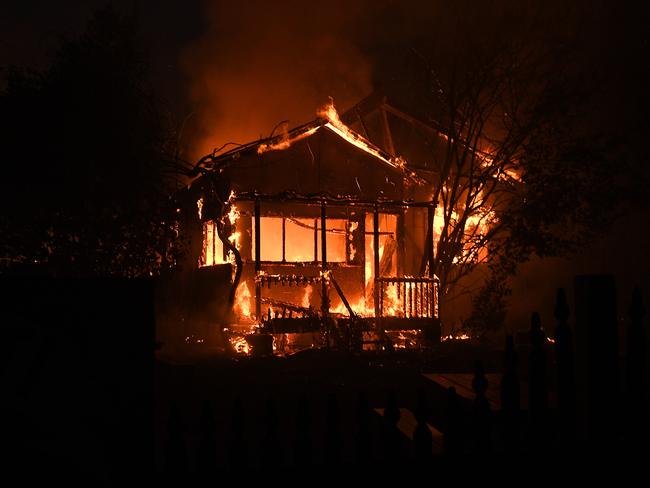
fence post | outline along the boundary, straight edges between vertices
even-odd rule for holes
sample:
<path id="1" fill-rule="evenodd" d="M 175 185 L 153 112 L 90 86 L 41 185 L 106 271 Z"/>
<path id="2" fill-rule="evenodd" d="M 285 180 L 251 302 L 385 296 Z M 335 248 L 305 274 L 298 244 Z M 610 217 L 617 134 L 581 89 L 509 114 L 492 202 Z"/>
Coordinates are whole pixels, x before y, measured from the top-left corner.
<path id="1" fill-rule="evenodd" d="M 619 418 L 618 408 L 621 395 L 619 384 L 619 364 L 617 302 L 614 276 L 609 275 L 584 275 L 575 277 L 575 311 L 576 365 L 579 408 L 578 412 L 582 431 L 589 439 L 596 441 L 600 444 L 613 442 L 620 424 L 615 420 Z"/>
<path id="2" fill-rule="evenodd" d="M 455 457 L 463 454 L 464 446 L 464 438 L 462 414 L 459 398 L 455 388 L 452 386 L 447 389 L 447 400 L 445 416 L 444 437 L 444 452 L 446 456 Z"/>
<path id="3" fill-rule="evenodd" d="M 488 381 L 484 373 L 483 363 L 480 361 L 476 361 L 474 371 L 474 377 L 472 383 L 472 387 L 475 393 L 475 397 L 472 410 L 473 416 L 473 423 L 472 423 L 474 443 L 473 449 L 476 454 L 488 454 L 491 450 L 491 411 L 486 395 L 488 385 Z"/>
<path id="4" fill-rule="evenodd" d="M 554 313 L 557 323 L 555 334 L 555 353 L 557 372 L 557 400 L 559 427 L 559 438 L 563 447 L 568 449 L 575 432 L 575 388 L 573 342 L 573 334 L 568 324 L 569 310 L 564 289 L 558 289 Z"/>
<path id="5" fill-rule="evenodd" d="M 417 424 L 413 434 L 413 439 L 415 450 L 416 459 L 420 462 L 426 462 L 431 459 L 433 441 L 432 434 L 427 425 L 428 409 L 425 390 L 420 390 L 418 393 L 418 401 L 415 413 Z"/>
<path id="6" fill-rule="evenodd" d="M 173 477 L 179 477 L 187 474 L 188 470 L 188 463 L 183 424 L 178 406 L 172 402 L 167 427 L 167 440 L 165 452 L 165 471 Z"/>
<path id="7" fill-rule="evenodd" d="M 520 407 L 520 386 L 517 368 L 518 362 L 518 358 L 515 349 L 513 336 L 509 335 L 506 339 L 506 344 L 504 356 L 504 371 L 501 384 L 501 410 L 503 429 L 503 435 L 504 447 L 507 452 L 516 452 L 519 441 Z"/>
<path id="8" fill-rule="evenodd" d="M 648 423 L 646 407 L 648 386 L 646 373 L 647 363 L 646 349 L 647 345 L 647 338 L 643 321 L 646 311 L 644 306 L 640 289 L 636 286 L 633 291 L 632 300 L 628 310 L 629 322 L 627 330 L 626 373 L 626 395 L 629 412 L 629 416 L 627 432 L 628 441 L 634 445 L 643 441 L 648 431 Z"/>
<path id="9" fill-rule="evenodd" d="M 540 316 L 538 312 L 534 312 L 531 317 L 530 341 L 531 347 L 529 363 L 529 373 L 528 377 L 529 385 L 529 442 L 531 451 L 538 451 L 543 449 L 547 438 L 548 396 L 547 367 L 545 346 L 546 338 L 542 329 Z"/>
<path id="10" fill-rule="evenodd" d="M 215 423 L 211 405 L 208 399 L 204 404 L 201 419 L 201 430 L 197 458 L 197 471 L 203 475 L 210 475 L 216 472 L 216 457 L 217 459 L 216 446 L 217 440 Z"/>

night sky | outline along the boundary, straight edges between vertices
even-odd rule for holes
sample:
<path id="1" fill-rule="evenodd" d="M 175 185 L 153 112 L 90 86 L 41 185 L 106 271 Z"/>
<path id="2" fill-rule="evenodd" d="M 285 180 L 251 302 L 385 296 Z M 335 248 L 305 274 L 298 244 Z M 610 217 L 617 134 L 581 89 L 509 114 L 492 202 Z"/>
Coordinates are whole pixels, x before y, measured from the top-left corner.
<path id="1" fill-rule="evenodd" d="M 340 108 L 347 108 L 375 89 L 400 80 L 413 50 L 426 56 L 440 51 L 452 52 L 462 44 L 500 38 L 522 39 L 566 54 L 595 100 L 594 118 L 603 117 L 597 122 L 615 129 L 635 122 L 640 104 L 647 104 L 646 82 L 648 49 L 647 12 L 614 2 L 523 2 L 503 1 L 454 3 L 421 1 L 341 2 L 273 2 L 256 1 L 243 3 L 193 0 L 181 2 L 112 1 L 124 13 L 135 11 L 151 58 L 153 84 L 179 124 L 188 117 L 188 151 L 194 158 L 231 139 L 240 142 L 267 134 L 278 121 L 288 119 L 296 125 L 311 119 L 316 108 L 331 94 Z M 73 37 L 83 30 L 94 9 L 107 3 L 103 1 L 76 2 L 14 1 L 5 2 L 1 19 L 0 66 L 16 65 L 42 70 L 49 65 L 62 37 Z"/>

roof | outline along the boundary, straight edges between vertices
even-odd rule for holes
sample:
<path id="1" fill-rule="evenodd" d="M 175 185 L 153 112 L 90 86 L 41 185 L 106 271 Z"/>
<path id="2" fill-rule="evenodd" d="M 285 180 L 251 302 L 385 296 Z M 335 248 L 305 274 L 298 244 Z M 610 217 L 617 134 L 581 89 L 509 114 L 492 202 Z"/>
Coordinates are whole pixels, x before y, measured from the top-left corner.
<path id="1" fill-rule="evenodd" d="M 322 131 L 331 132 L 347 143 L 363 151 L 374 161 L 385 168 L 398 172 L 415 183 L 422 184 L 426 182 L 408 167 L 404 159 L 390 154 L 344 124 L 340 119 L 332 103 L 330 103 L 318 112 L 318 118 L 306 124 L 287 130 L 280 134 L 248 143 L 220 153 L 218 149 L 200 159 L 190 176 L 196 176 L 200 174 L 220 172 L 238 162 L 242 157 L 257 153 L 258 155 L 287 150 L 297 142 L 313 137 Z"/>

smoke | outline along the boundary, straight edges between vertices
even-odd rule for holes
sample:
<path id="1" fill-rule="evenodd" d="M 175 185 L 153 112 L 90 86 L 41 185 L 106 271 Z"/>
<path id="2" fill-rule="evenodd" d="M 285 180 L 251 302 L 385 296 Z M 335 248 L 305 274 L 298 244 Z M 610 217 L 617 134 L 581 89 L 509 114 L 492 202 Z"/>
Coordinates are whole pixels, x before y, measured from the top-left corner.
<path id="1" fill-rule="evenodd" d="M 292 126 L 314 119 L 317 108 L 326 102 L 328 96 L 333 96 L 340 111 L 347 108 L 372 92 L 371 67 L 354 40 L 355 23 L 359 22 L 365 9 L 362 1 L 353 6 L 350 2 L 335 0 L 318 5 L 306 1 L 267 2 L 263 1 L 237 2 L 208 2 L 205 6 L 206 32 L 200 40 L 186 49 L 181 62 L 190 82 L 190 97 L 194 110 L 189 123 L 192 136 L 190 156 L 196 158 L 227 142 L 243 143 L 268 135 L 279 122 L 287 119 Z"/>

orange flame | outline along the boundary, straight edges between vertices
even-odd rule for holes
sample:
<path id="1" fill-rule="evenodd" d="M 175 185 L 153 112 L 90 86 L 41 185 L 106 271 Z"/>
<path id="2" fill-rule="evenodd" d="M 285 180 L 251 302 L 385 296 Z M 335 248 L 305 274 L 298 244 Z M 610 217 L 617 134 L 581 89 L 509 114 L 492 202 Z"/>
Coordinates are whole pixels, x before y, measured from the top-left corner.
<path id="1" fill-rule="evenodd" d="M 251 314 L 250 306 L 251 294 L 248 287 L 246 281 L 242 281 L 237 288 L 235 298 L 235 302 L 234 307 L 235 311 L 240 318 L 252 319 Z"/>

